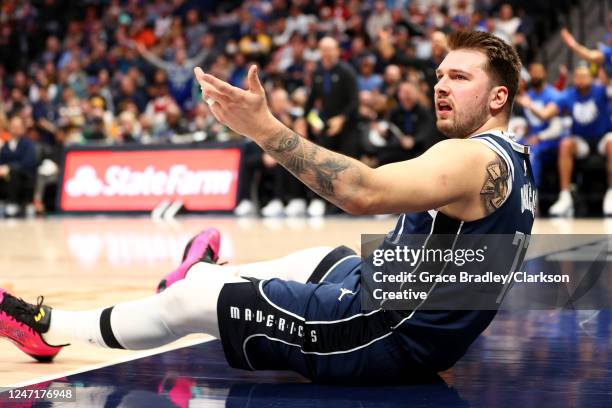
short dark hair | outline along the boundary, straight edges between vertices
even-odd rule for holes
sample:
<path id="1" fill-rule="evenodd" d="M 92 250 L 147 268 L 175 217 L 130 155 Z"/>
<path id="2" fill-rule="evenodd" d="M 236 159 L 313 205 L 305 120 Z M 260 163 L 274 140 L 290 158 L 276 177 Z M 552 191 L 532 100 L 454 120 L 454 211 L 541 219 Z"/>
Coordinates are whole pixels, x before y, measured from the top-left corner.
<path id="1" fill-rule="evenodd" d="M 476 32 L 464 31 L 462 32 L 454 32 L 449 37 L 449 46 L 450 50 L 468 49 L 480 51 L 487 57 L 487 62 L 484 68 L 489 75 L 492 81 L 495 86 L 505 86 L 508 90 L 508 102 L 504 108 L 504 110 L 509 116 L 511 112 L 513 103 L 518 90 L 521 67 L 521 61 L 515 49 L 500 38 L 492 34 L 484 32 Z"/>

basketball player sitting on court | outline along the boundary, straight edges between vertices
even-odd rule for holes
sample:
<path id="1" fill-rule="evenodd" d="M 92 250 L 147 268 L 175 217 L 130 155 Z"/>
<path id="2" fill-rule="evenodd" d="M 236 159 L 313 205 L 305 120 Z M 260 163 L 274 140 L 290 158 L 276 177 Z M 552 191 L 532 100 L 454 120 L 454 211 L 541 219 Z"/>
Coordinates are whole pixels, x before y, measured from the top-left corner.
<path id="1" fill-rule="evenodd" d="M 413 311 L 409 314 L 384 309 L 363 313 L 360 299 L 362 259 L 346 247 L 308 249 L 274 260 L 244 265 L 217 265 L 220 233 L 211 227 L 198 235 L 187 245 L 182 265 L 160 283 L 157 295 L 90 311 L 63 311 L 44 306 L 41 298 L 34 305 L 0 291 L 0 334 L 14 342 L 22 351 L 38 360 L 49 361 L 68 343 L 85 342 L 96 346 L 136 350 L 161 346 L 191 333 L 208 333 L 220 339 L 230 366 L 253 370 L 270 369 L 293 370 L 316 382 L 395 382 L 444 370 L 452 366 L 493 319 L 495 310 Z M 417 158 L 372 169 L 359 162 L 319 147 L 290 130 L 270 114 L 255 65 L 248 70 L 248 91 L 234 87 L 198 69 L 194 72 L 215 117 L 235 131 L 252 139 L 310 188 L 334 204 L 353 214 L 413 213 L 431 210 L 427 230 L 412 231 L 404 227 L 405 214 L 399 218 L 395 235 L 415 233 L 478 234 L 530 234 L 533 222 L 533 208 L 522 206 L 521 190 L 530 189 L 533 182 L 526 148 L 513 142 L 505 132 L 519 80 L 520 62 L 515 50 L 498 38 L 483 32 L 464 32 L 450 35 L 450 51 L 437 70 L 438 81 L 435 87 L 437 126 L 450 138 L 437 144 Z"/>

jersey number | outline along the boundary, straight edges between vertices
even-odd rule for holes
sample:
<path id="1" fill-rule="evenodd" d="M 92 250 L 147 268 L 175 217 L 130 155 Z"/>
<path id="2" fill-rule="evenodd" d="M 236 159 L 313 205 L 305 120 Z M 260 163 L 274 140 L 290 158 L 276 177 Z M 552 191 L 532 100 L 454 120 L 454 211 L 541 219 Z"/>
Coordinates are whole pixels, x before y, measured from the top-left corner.
<path id="1" fill-rule="evenodd" d="M 510 278 L 504 286 L 496 301 L 499 305 L 503 300 L 513 281 L 513 276 L 516 271 L 517 267 L 522 264 L 526 254 L 530 239 L 530 235 L 522 233 L 523 232 L 516 231 L 513 240 L 513 245 L 517 247 L 513 262 L 510 271 Z"/>

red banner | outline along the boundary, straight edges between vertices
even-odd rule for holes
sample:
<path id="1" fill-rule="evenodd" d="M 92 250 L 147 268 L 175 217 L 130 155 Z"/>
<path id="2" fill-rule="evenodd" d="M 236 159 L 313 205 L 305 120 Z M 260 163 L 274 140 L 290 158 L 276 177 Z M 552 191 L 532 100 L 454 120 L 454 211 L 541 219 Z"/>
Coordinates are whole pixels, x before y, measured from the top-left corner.
<path id="1" fill-rule="evenodd" d="M 74 150 L 66 152 L 60 202 L 60 208 L 64 211 L 150 211 L 164 200 L 182 200 L 186 209 L 195 211 L 214 210 L 232 210 L 235 206 L 240 160 L 240 148 L 221 148 L 216 149 L 118 150 Z"/>

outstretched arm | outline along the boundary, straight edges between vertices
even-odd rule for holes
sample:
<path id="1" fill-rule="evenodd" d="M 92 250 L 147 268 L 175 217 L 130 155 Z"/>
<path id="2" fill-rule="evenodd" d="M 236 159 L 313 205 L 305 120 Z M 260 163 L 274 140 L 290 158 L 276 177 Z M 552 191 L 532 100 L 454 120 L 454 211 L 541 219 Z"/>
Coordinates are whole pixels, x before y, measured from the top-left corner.
<path id="1" fill-rule="evenodd" d="M 546 121 L 551 119 L 560 114 L 560 110 L 558 106 L 553 102 L 548 103 L 546 106 L 540 108 L 536 106 L 527 94 L 523 94 L 516 97 L 516 102 L 524 108 L 529 110 L 541 120 Z"/>
<path id="2" fill-rule="evenodd" d="M 153 65 L 158 68 L 166 71 L 173 65 L 169 63 L 160 58 L 156 55 L 150 51 L 143 45 L 140 43 L 136 43 L 136 49 L 141 56 L 147 61 Z"/>
<path id="3" fill-rule="evenodd" d="M 477 142 L 465 140 L 449 140 L 438 144 L 419 158 L 373 169 L 356 160 L 321 147 L 303 138 L 285 126 L 270 113 L 266 101 L 264 89 L 258 79 L 256 66 L 251 66 L 247 78 L 249 89 L 245 90 L 232 86 L 196 68 L 195 73 L 203 94 L 215 117 L 236 132 L 252 139 L 316 193 L 350 213 L 365 214 L 418 211 L 455 205 L 459 208 L 470 208 L 468 204 L 484 203 L 475 206 L 468 217 L 477 219 L 491 212 L 491 206 L 482 200 L 483 179 L 489 177 L 488 165 L 497 158 L 487 147 Z M 468 213 L 459 211 L 458 216 Z"/>
<path id="4" fill-rule="evenodd" d="M 605 58 L 602 52 L 598 50 L 594 49 L 590 49 L 577 42 L 571 33 L 565 28 L 561 29 L 561 36 L 563 41 L 569 49 L 582 58 L 590 62 L 595 63 L 600 65 L 603 64 Z"/>

